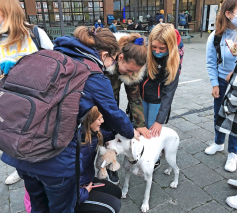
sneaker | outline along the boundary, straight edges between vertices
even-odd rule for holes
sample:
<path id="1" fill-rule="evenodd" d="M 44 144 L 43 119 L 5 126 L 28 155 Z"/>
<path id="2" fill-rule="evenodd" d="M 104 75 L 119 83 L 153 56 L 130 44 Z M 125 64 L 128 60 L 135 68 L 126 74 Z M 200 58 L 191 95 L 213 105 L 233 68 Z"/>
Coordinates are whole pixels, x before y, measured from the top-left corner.
<path id="1" fill-rule="evenodd" d="M 226 199 L 226 203 L 231 207 L 237 209 L 237 195 L 235 196 L 231 196 Z"/>
<path id="2" fill-rule="evenodd" d="M 153 172 L 159 168 L 161 164 L 160 163 L 160 158 L 159 158 L 156 163 L 155 163 Z"/>
<path id="3" fill-rule="evenodd" d="M 9 175 L 5 181 L 5 184 L 10 185 L 15 183 L 21 180 L 21 179 L 18 174 L 16 170 L 15 172 L 14 172 L 10 175 Z"/>
<path id="4" fill-rule="evenodd" d="M 108 177 L 108 181 L 112 182 L 113 184 L 118 185 L 119 183 L 119 181 L 118 172 L 116 171 L 113 172 L 113 171 L 107 169 Z"/>
<path id="5" fill-rule="evenodd" d="M 227 181 L 227 185 L 228 184 L 232 186 L 237 188 L 237 180 L 230 179 Z"/>
<path id="6" fill-rule="evenodd" d="M 225 166 L 225 170 L 231 172 L 232 172 L 236 171 L 237 155 L 233 153 L 229 153 L 228 156 Z"/>
<path id="7" fill-rule="evenodd" d="M 218 151 L 223 151 L 224 149 L 224 144 L 220 145 L 219 145 L 215 143 L 213 143 L 213 144 L 205 149 L 205 153 L 209 155 L 213 155 L 214 154 Z"/>

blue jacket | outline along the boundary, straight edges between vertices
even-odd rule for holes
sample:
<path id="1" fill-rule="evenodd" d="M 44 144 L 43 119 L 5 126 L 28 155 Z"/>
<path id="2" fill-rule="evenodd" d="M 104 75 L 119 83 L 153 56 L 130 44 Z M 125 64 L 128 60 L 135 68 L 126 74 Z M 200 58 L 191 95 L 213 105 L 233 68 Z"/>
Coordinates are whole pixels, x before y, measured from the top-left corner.
<path id="1" fill-rule="evenodd" d="M 110 127 L 116 132 L 130 139 L 134 137 L 133 127 L 128 117 L 122 110 L 118 109 L 117 103 L 114 98 L 113 90 L 109 79 L 102 74 L 90 75 L 86 82 L 83 90 L 86 95 L 82 96 L 80 103 L 78 118 L 82 117 L 88 109 L 94 106 L 97 106 L 100 112 L 103 114 L 105 122 L 109 123 Z M 36 174 L 54 177 L 70 177 L 75 175 L 76 142 L 77 135 L 76 134 L 72 140 L 69 144 L 67 148 L 58 155 L 46 161 L 35 163 L 31 163 L 13 158 L 4 153 L 2 156 L 2 161 L 18 169 Z M 83 58 L 89 58 L 93 61 L 97 63 L 102 68 L 102 62 L 100 61 L 98 52 L 94 48 L 89 48 L 81 43 L 80 41 L 73 37 L 64 36 L 55 40 L 55 49 L 59 51 L 76 59 Z"/>
<path id="2" fill-rule="evenodd" d="M 160 19 L 163 19 L 163 24 L 165 20 L 164 19 L 164 15 L 163 14 L 159 14 L 156 16 L 156 20 L 158 23 Z"/>
<path id="3" fill-rule="evenodd" d="M 103 24 L 101 22 L 100 24 L 97 22 L 96 21 L 95 28 L 96 29 L 99 27 L 104 28 Z"/>
<path id="4" fill-rule="evenodd" d="M 187 20 L 184 14 L 182 13 L 180 13 L 178 18 L 178 22 L 180 26 L 185 26 L 187 24 Z"/>
<path id="5" fill-rule="evenodd" d="M 111 24 L 109 28 L 111 32 L 114 32 L 112 33 L 118 32 L 115 25 L 113 24 Z"/>
<path id="6" fill-rule="evenodd" d="M 226 44 L 225 40 L 234 32 L 228 28 L 222 35 L 222 39 L 220 43 L 221 47 L 221 51 L 222 63 L 218 65 L 217 64 L 217 53 L 214 44 L 215 31 L 212 32 L 209 37 L 207 42 L 206 51 L 206 65 L 208 73 L 212 86 L 219 86 L 218 77 L 225 79 L 230 72 L 234 70 L 235 66 L 236 57 L 234 57 L 230 51 L 230 50 Z"/>

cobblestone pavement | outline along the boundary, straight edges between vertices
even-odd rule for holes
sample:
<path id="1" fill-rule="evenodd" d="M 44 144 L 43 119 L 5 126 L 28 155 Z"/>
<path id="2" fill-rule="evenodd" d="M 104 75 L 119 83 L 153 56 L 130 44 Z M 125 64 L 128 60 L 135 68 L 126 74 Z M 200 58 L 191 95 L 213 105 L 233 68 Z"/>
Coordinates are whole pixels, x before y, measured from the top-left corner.
<path id="1" fill-rule="evenodd" d="M 213 116 L 213 99 L 211 95 L 211 85 L 208 78 L 205 65 L 205 47 L 208 34 L 204 34 L 204 38 L 195 37 L 190 44 L 185 41 L 185 53 L 182 72 L 180 78 L 180 83 L 173 102 L 171 117 L 168 126 L 173 129 L 179 134 L 180 142 L 177 159 L 177 164 L 180 169 L 180 175 L 178 188 L 174 189 L 168 188 L 173 179 L 173 172 L 169 177 L 163 173 L 166 168 L 167 164 L 163 156 L 161 159 L 161 166 L 158 170 L 154 172 L 150 200 L 150 212 L 155 213 L 182 213 L 186 212 L 193 213 L 218 213 L 237 212 L 226 205 L 225 200 L 228 196 L 232 196 L 237 194 L 237 190 L 231 187 L 226 183 L 229 178 L 237 179 L 236 172 L 232 173 L 227 172 L 223 169 L 228 155 L 226 144 L 225 150 L 212 156 L 208 156 L 204 154 L 204 150 L 214 139 Z M 20 213 L 25 212 L 23 203 L 24 191 L 24 185 L 22 181 L 10 186 L 4 184 L 5 179 L 14 169 L 4 164 L 0 160 L 0 213 Z M 145 182 L 142 178 L 131 175 L 130 186 L 127 198 L 122 200 L 122 206 L 121 213 L 139 213 L 145 189 Z M 126 96 L 124 91 L 121 96 L 121 108 L 126 109 Z M 121 185 L 124 183 L 124 169 L 119 170 Z M 119 156 L 121 162 L 124 156 Z"/>

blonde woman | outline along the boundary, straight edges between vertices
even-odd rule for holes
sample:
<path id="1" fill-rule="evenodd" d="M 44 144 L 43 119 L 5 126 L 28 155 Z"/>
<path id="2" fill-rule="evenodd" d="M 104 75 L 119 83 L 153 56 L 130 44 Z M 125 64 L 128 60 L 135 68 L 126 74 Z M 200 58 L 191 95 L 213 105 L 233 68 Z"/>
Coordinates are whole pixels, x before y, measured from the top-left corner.
<path id="1" fill-rule="evenodd" d="M 25 55 L 27 55 L 37 51 L 37 46 L 34 42 L 32 38 L 33 37 L 35 38 L 32 32 L 34 26 L 29 24 L 25 22 L 26 18 L 18 0 L 1 0 L 0 3 L 0 61 L 1 69 L 4 72 L 0 74 L 7 75 L 10 69 L 17 61 L 19 59 Z M 39 38 L 40 42 L 40 47 L 47 49 L 53 49 L 53 45 L 47 35 L 42 29 L 38 29 Z M 5 183 L 8 184 L 12 184 L 20 180 L 20 178 L 15 170 L 6 180 Z"/>
<path id="2" fill-rule="evenodd" d="M 178 48 L 181 39 L 179 34 L 177 34 L 172 24 L 165 24 L 161 23 L 161 24 L 155 26 L 150 34 L 148 47 L 147 62 L 147 72 L 141 84 L 141 93 L 143 101 L 143 106 L 146 126 L 151 132 L 152 136 L 160 136 L 162 128 L 162 126 L 166 121 L 169 116 L 169 113 L 174 94 L 178 85 L 179 77 L 179 72 L 180 58 Z M 158 159 L 154 169 L 158 168 L 160 163 Z"/>

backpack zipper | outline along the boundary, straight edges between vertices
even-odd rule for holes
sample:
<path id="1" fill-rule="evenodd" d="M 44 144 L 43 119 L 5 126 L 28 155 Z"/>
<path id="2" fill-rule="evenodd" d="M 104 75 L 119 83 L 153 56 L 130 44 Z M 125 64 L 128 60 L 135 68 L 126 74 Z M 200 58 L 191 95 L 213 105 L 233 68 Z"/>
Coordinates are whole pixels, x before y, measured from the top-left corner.
<path id="1" fill-rule="evenodd" d="M 31 106 L 30 114 L 28 119 L 23 128 L 22 127 L 22 132 L 26 132 L 28 131 L 31 124 L 33 120 L 35 114 L 36 108 L 36 106 L 33 100 L 27 96 L 17 93 L 8 91 L 3 90 L 5 91 L 2 92 L 10 93 L 28 100 L 30 102 Z"/>

